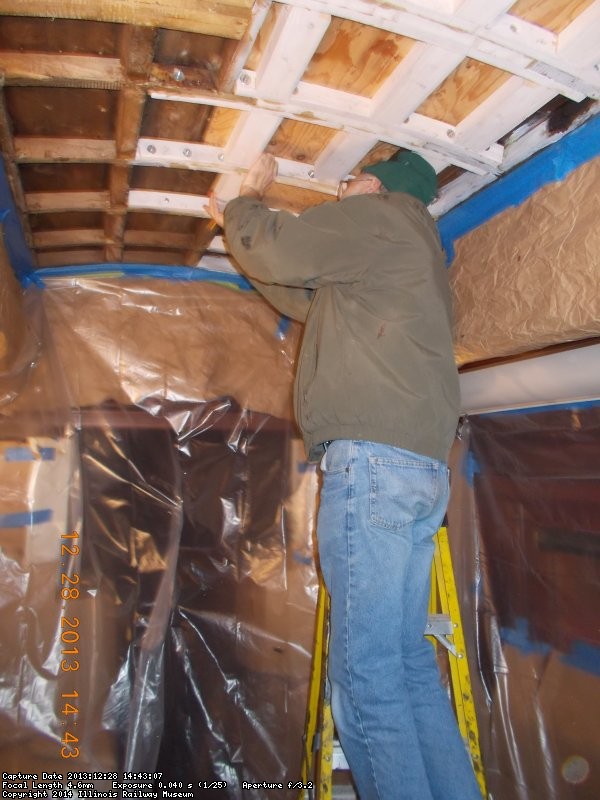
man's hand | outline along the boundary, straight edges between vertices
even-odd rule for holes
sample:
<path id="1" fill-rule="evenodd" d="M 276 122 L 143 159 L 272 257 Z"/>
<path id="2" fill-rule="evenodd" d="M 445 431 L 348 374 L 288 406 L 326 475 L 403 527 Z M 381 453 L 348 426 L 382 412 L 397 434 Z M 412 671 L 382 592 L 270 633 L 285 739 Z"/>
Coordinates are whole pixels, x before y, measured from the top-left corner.
<path id="1" fill-rule="evenodd" d="M 209 194 L 209 204 L 204 206 L 204 209 L 216 224 L 222 228 L 224 227 L 224 217 L 223 212 L 219 209 L 219 205 L 216 197 L 214 194 Z"/>
<path id="2" fill-rule="evenodd" d="M 276 160 L 272 155 L 264 153 L 253 164 L 248 171 L 240 187 L 239 195 L 261 198 L 277 176 L 278 168 Z M 222 228 L 224 227 L 224 217 L 223 212 L 219 207 L 219 202 L 214 194 L 209 194 L 209 204 L 204 206 L 204 209 L 208 215 L 216 224 Z"/>
<path id="3" fill-rule="evenodd" d="M 271 185 L 277 175 L 278 169 L 277 163 L 274 157 L 264 152 L 254 163 L 248 171 L 241 185 L 239 196 L 256 196 L 260 199 Z"/>

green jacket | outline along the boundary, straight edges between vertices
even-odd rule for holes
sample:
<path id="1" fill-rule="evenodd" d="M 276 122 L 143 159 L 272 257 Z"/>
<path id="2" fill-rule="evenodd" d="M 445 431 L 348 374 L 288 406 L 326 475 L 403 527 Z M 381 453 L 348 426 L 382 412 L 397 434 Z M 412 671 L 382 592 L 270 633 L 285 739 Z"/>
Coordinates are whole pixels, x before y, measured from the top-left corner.
<path id="1" fill-rule="evenodd" d="M 297 217 L 285 211 L 273 212 L 255 198 L 241 197 L 228 203 L 225 210 L 225 233 L 231 253 L 254 284 L 279 311 L 305 324 L 295 383 L 295 412 L 310 460 L 317 460 L 323 451 L 323 442 L 336 439 L 359 439 L 389 444 L 445 461 L 456 430 L 459 404 L 458 376 L 453 356 L 451 325 L 451 299 L 447 274 L 436 225 L 423 203 L 404 192 L 354 196 L 308 209 Z"/>

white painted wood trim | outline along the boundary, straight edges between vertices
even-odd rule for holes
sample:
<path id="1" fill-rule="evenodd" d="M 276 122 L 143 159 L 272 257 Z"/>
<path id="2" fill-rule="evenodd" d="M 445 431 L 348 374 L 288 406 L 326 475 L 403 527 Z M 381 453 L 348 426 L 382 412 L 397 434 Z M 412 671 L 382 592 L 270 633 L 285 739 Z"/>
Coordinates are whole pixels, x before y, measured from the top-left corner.
<path id="1" fill-rule="evenodd" d="M 457 140 L 466 148 L 480 149 L 490 142 L 495 142 L 516 127 L 523 119 L 532 114 L 553 98 L 555 93 L 549 89 L 531 84 L 517 77 L 511 77 L 504 85 L 482 103 L 456 127 Z"/>
<path id="2" fill-rule="evenodd" d="M 283 6 L 280 10 L 276 23 L 256 71 L 255 82 L 255 91 L 263 98 L 274 101 L 284 101 L 293 93 L 330 23 L 330 14 L 315 12 L 299 7 Z"/>
<path id="3" fill-rule="evenodd" d="M 155 211 L 204 218 L 209 217 L 204 207 L 208 202 L 208 197 L 199 195 L 165 192 L 149 190 L 132 190 L 129 193 L 127 205 L 129 209 Z"/>
<path id="4" fill-rule="evenodd" d="M 466 50 L 450 51 L 442 48 L 417 42 L 383 85 L 379 89 L 372 99 L 372 118 L 380 124 L 400 124 L 407 121 L 409 117 L 458 66 L 466 56 Z"/>

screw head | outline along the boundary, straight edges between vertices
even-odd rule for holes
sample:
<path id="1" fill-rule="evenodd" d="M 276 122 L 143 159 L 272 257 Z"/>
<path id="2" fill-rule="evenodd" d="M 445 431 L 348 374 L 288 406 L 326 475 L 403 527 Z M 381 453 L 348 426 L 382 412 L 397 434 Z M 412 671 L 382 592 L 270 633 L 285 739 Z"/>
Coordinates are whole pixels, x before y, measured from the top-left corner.
<path id="1" fill-rule="evenodd" d="M 181 82 L 185 80 L 185 74 L 182 69 L 175 67 L 172 73 L 172 75 L 173 79 L 178 82 Z"/>
<path id="2" fill-rule="evenodd" d="M 147 146 L 147 152 L 151 154 L 155 154 L 156 152 L 156 148 L 154 145 L 150 144 L 148 145 Z"/>
<path id="3" fill-rule="evenodd" d="M 242 72 L 240 76 L 240 82 L 244 84 L 244 85 L 248 85 L 249 84 L 251 80 L 250 75 L 246 72 Z"/>
<path id="4" fill-rule="evenodd" d="M 183 155 L 188 158 L 191 157 L 192 153 L 191 149 L 189 148 L 185 148 L 183 151 Z"/>

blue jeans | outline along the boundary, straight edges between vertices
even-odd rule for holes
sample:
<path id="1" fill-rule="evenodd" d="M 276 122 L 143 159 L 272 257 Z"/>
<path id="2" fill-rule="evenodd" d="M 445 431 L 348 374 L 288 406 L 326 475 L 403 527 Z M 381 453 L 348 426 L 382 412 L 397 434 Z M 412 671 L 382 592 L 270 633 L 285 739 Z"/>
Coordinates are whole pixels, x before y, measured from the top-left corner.
<path id="1" fill-rule="evenodd" d="M 448 498 L 448 471 L 445 463 L 398 448 L 366 441 L 336 440 L 329 445 L 321 464 L 323 476 L 317 532 L 321 567 L 331 598 L 330 635 L 328 671 L 332 695 L 332 711 L 341 746 L 351 769 L 361 800 L 481 800 L 481 795 L 446 692 L 441 682 L 433 647 L 424 637 L 428 611 L 431 565 L 434 546 L 432 539 L 443 519 Z"/>

